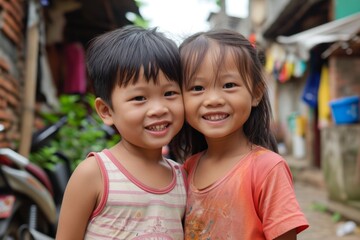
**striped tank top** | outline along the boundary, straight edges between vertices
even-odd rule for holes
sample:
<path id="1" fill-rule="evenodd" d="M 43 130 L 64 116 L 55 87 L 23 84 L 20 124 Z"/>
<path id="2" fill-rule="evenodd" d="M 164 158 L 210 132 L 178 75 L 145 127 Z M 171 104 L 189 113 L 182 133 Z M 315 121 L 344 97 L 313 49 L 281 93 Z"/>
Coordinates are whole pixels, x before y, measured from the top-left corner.
<path id="1" fill-rule="evenodd" d="M 88 225 L 85 236 L 85 240 L 100 239 L 135 239 L 148 240 L 173 239 L 180 240 L 184 239 L 184 234 L 182 222 L 184 215 L 186 200 L 186 184 L 183 171 L 179 164 L 171 160 L 166 159 L 173 171 L 173 179 L 169 186 L 164 189 L 153 189 L 143 184 L 132 176 L 115 158 L 108 149 L 101 152 L 89 154 L 95 156 L 100 167 L 104 182 L 104 192 L 100 204 L 93 212 Z"/>

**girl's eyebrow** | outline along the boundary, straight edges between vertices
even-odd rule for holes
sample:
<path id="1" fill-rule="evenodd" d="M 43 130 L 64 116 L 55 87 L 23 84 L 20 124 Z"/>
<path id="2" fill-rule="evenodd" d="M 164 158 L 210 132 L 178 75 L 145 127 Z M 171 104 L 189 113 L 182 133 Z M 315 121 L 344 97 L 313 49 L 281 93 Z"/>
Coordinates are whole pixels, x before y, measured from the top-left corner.
<path id="1" fill-rule="evenodd" d="M 223 77 L 226 76 L 224 77 L 228 76 L 232 76 L 237 75 L 235 76 L 240 76 L 240 75 L 237 71 L 233 71 L 231 72 L 227 71 L 223 73 L 220 72 L 219 76 Z"/>

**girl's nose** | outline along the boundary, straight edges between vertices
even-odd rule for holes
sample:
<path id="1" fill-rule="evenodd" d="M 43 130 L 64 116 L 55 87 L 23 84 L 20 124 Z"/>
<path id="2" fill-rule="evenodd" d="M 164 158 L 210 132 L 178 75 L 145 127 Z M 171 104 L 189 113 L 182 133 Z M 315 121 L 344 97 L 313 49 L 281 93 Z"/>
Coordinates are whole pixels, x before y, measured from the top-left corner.
<path id="1" fill-rule="evenodd" d="M 204 105 L 207 106 L 220 106 L 224 104 L 225 102 L 224 98 L 221 95 L 218 91 L 214 90 L 209 90 L 207 94 L 206 93 L 206 98 L 204 102 Z"/>

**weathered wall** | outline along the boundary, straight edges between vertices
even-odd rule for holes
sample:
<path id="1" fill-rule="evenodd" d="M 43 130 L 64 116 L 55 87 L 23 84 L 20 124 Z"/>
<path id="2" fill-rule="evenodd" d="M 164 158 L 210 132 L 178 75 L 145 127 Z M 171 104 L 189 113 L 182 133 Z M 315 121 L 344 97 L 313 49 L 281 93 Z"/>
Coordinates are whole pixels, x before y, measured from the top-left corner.
<path id="1" fill-rule="evenodd" d="M 322 168 L 326 184 L 330 199 L 341 201 L 357 201 L 360 203 L 360 130 L 360 124 L 354 124 L 352 125 L 344 125 L 327 128 L 321 131 L 322 149 L 321 153 L 322 159 Z"/>
<path id="2" fill-rule="evenodd" d="M 329 61 L 330 72 L 329 77 L 330 75 L 330 94 L 332 99 L 350 96 L 355 95 L 360 96 L 360 57 L 332 57 Z"/>
<path id="3" fill-rule="evenodd" d="M 21 105 L 21 95 L 23 82 L 24 54 L 23 55 L 24 45 L 24 28 L 23 24 L 24 16 L 24 4 L 22 0 L 13 0 L 9 1 L 0 1 L 0 16 L 1 20 L 0 29 L 0 147 L 5 147 L 16 148 L 20 139 Z"/>

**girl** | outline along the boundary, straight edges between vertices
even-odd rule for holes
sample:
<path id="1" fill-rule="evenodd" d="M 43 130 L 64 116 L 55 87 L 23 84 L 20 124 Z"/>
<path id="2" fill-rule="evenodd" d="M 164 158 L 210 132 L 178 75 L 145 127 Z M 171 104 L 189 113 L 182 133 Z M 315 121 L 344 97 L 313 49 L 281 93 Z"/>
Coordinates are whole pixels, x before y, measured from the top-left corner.
<path id="1" fill-rule="evenodd" d="M 294 192 L 291 173 L 286 162 L 277 152 L 276 143 L 270 129 L 271 111 L 262 65 L 255 47 L 239 33 L 228 30 L 213 30 L 208 32 L 198 33 L 187 38 L 180 46 L 183 71 L 183 96 L 187 123 L 176 140 L 176 146 L 182 146 L 182 151 L 172 150 L 183 157 L 189 157 L 183 166 L 188 172 L 189 189 L 185 220 L 185 239 L 243 239 L 247 240 L 268 239 L 296 239 L 296 235 L 308 227 L 308 223 L 301 211 Z"/>

